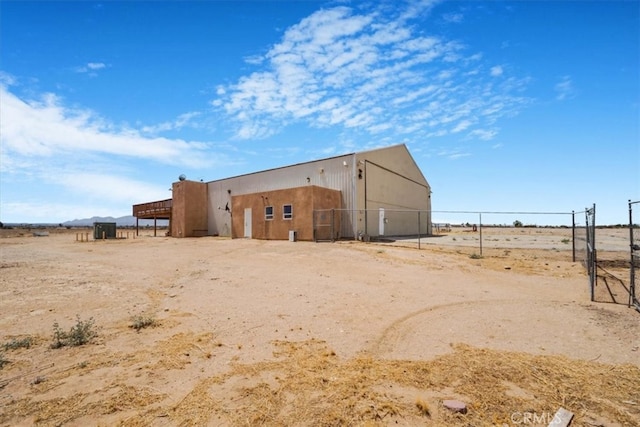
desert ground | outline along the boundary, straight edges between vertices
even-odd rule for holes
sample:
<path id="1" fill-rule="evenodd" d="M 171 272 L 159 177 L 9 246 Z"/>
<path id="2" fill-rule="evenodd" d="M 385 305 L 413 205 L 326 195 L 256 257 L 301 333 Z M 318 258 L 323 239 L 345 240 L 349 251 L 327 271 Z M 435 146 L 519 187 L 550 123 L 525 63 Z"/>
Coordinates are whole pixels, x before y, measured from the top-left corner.
<path id="1" fill-rule="evenodd" d="M 572 260 L 571 229 L 484 229 L 482 256 L 478 246 L 478 234 L 458 228 L 437 237 L 377 242 L 342 241 L 331 243 L 267 241 L 210 237 L 179 239 L 145 230 L 135 239 L 131 230 L 120 239 L 80 242 L 76 230 L 53 229 L 40 238 L 25 230 L 0 230 L 0 426 L 91 426 L 235 426 L 334 425 L 521 426 L 549 424 L 559 407 L 574 413 L 572 426 L 640 426 L 640 313 L 628 307 L 624 288 L 613 279 L 598 285 L 595 302 L 591 302 L 585 268 Z M 615 259 L 624 259 L 625 230 L 598 230 L 602 253 L 609 251 L 613 277 L 626 274 Z M 78 346 L 54 339 L 55 326 L 64 333 L 82 330 L 90 342 Z M 449 399 L 465 403 L 466 413 L 452 411 L 443 405 Z"/>

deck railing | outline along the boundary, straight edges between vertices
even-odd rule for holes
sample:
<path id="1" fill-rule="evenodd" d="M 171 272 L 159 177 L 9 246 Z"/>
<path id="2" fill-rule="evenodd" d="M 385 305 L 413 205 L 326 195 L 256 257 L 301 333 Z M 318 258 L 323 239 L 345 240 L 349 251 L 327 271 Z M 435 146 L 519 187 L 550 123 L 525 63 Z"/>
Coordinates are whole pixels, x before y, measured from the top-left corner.
<path id="1" fill-rule="evenodd" d="M 172 203 L 172 199 L 166 199 L 168 200 L 156 201 L 133 205 L 133 216 L 140 218 L 161 218 L 159 217 L 169 218 L 171 215 Z"/>

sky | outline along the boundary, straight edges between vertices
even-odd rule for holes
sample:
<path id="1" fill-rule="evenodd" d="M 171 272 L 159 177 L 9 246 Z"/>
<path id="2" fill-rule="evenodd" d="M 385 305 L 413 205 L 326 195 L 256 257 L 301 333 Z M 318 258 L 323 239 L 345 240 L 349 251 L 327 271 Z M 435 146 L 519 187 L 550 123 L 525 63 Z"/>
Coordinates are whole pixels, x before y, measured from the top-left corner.
<path id="1" fill-rule="evenodd" d="M 132 204 L 171 198 L 170 186 L 183 173 L 188 179 L 208 181 L 396 144 L 405 144 L 431 186 L 434 221 L 459 222 L 463 215 L 443 212 L 579 212 L 596 203 L 596 224 L 628 223 L 628 200 L 640 200 L 640 1 L 213 1 L 4 1 L 0 2 L 0 221 L 7 223 L 56 223 L 79 218 L 131 215 Z M 526 223 L 571 225 L 570 215 L 518 216 Z M 484 213 L 486 223 L 511 223 L 513 216 Z"/>

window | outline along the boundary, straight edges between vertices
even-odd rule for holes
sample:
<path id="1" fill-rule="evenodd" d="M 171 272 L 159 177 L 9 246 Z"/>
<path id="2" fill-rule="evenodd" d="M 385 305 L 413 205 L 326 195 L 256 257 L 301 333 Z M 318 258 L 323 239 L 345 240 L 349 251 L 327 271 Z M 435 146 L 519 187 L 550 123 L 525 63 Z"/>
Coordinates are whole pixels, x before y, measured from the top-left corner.
<path id="1" fill-rule="evenodd" d="M 265 209 L 265 220 L 273 220 L 273 206 L 266 206 Z"/>
<path id="2" fill-rule="evenodd" d="M 283 206 L 283 219 L 292 219 L 292 205 L 288 204 Z"/>

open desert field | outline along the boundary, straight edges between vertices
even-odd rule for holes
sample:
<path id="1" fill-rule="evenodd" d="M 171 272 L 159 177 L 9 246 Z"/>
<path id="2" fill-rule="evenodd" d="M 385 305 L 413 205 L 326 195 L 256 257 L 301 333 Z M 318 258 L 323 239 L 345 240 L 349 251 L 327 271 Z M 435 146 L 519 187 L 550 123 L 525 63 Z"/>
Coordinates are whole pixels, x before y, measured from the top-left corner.
<path id="1" fill-rule="evenodd" d="M 44 237 L 5 229 L 0 241 L 0 426 L 225 426 L 346 425 L 509 426 L 548 425 L 559 407 L 574 413 L 573 426 L 640 426 L 640 313 L 625 306 L 626 298 L 608 290 L 591 303 L 585 269 L 571 257 L 571 229 L 484 230 L 483 253 L 479 256 L 477 234 L 456 229 L 441 236 L 421 239 L 419 248 L 411 241 L 321 243 L 213 238 L 180 239 L 153 235 L 148 230 L 134 238 L 78 243 L 75 230 L 52 230 Z M 605 230 L 600 241 L 612 251 L 624 251 L 625 230 Z M 452 399 L 466 404 L 466 413 L 452 411 L 443 405 Z M 85 345 L 73 345 L 76 337 L 89 339 Z"/>

